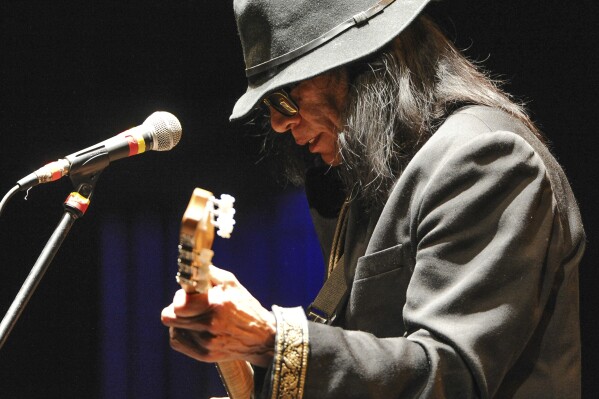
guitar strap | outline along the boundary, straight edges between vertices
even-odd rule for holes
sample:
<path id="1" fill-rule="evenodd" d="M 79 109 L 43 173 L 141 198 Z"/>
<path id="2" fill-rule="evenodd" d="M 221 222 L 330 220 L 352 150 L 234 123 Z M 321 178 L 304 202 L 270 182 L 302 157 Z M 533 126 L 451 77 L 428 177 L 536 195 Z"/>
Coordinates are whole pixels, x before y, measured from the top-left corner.
<path id="1" fill-rule="evenodd" d="M 336 316 L 339 305 L 343 303 L 348 291 L 345 275 L 345 271 L 342 265 L 344 257 L 340 256 L 338 267 L 335 267 L 316 297 L 308 309 L 308 318 L 313 321 L 324 324 L 329 324 L 333 322 Z"/>
<path id="2" fill-rule="evenodd" d="M 329 260 L 326 281 L 313 302 L 308 308 L 308 318 L 313 321 L 324 324 L 331 324 L 334 320 L 340 307 L 347 295 L 348 289 L 345 273 L 343 249 L 347 227 L 347 217 L 349 205 L 349 201 L 346 200 L 341 208 L 334 236 L 333 243 Z"/>

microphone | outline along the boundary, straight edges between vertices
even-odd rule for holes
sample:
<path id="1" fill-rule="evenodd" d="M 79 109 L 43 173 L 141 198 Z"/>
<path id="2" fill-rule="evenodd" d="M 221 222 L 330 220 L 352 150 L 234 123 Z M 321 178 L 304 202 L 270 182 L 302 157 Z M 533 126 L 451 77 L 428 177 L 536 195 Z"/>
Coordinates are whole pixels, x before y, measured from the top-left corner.
<path id="1" fill-rule="evenodd" d="M 72 175 L 76 174 L 87 175 L 102 171 L 109 163 L 119 159 L 143 153 L 150 150 L 163 151 L 168 151 L 179 143 L 182 133 L 181 124 L 175 116 L 168 112 L 160 111 L 152 114 L 140 125 L 130 129 L 108 139 L 58 160 L 45 165 L 17 182 L 20 191 L 26 190 L 38 184 L 55 181 L 66 175 Z"/>

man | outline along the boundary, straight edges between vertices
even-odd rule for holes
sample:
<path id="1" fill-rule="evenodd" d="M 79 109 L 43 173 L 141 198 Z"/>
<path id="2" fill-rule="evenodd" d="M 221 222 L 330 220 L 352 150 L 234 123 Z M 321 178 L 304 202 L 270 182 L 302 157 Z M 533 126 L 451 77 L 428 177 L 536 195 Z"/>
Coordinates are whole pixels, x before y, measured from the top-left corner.
<path id="1" fill-rule="evenodd" d="M 578 264 L 584 250 L 584 234 L 577 205 L 565 176 L 525 112 L 461 55 L 422 12 L 429 0 L 390 0 L 372 4 L 370 0 L 282 2 L 236 1 L 235 10 L 246 62 L 249 87 L 233 109 L 232 120 L 246 118 L 261 102 L 269 106 L 271 130 L 284 134 L 317 158 L 288 158 L 287 173 L 293 178 L 303 177 L 319 237 L 330 260 L 325 294 L 316 299 L 309 321 L 301 309 L 265 308 L 228 272 L 211 266 L 213 286 L 207 294 L 187 295 L 180 290 L 161 318 L 170 328 L 172 347 L 200 361 L 217 362 L 240 359 L 249 361 L 263 378 L 255 387 L 264 398 L 469 398 L 473 397 L 552 398 L 580 397 L 580 345 L 578 321 Z"/>

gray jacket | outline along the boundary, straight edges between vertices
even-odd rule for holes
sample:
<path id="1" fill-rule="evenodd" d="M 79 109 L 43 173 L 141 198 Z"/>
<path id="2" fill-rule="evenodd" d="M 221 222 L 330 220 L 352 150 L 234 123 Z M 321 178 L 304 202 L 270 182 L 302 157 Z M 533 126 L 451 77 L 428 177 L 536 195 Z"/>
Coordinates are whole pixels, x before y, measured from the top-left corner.
<path id="1" fill-rule="evenodd" d="M 464 108 L 451 116 L 413 158 L 399 179 L 379 217 L 363 214 L 355 207 L 351 209 L 345 245 L 345 271 L 351 291 L 338 327 L 307 322 L 308 355 L 301 379 L 304 398 L 580 398 L 580 350 L 578 292 L 578 265 L 584 249 L 585 238 L 578 207 L 562 170 L 545 146 L 520 122 L 498 110 L 477 106 Z"/>

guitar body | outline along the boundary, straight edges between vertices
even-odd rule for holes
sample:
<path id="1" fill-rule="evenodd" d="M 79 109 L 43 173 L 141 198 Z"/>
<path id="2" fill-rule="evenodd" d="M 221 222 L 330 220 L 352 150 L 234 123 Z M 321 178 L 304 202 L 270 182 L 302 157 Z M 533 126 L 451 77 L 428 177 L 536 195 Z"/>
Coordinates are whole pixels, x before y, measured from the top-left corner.
<path id="1" fill-rule="evenodd" d="M 211 286 L 209 275 L 209 268 L 213 256 L 212 245 L 215 233 L 214 229 L 215 225 L 220 227 L 219 236 L 228 237 L 234 223 L 232 206 L 234 199 L 229 196 L 222 196 L 220 200 L 215 199 L 212 193 L 196 187 L 181 222 L 177 281 L 188 294 L 205 293 Z M 253 397 L 253 370 L 248 362 L 242 361 L 217 362 L 217 368 L 228 394 L 231 399 L 248 399 Z M 219 208 L 215 209 L 216 204 Z"/>

